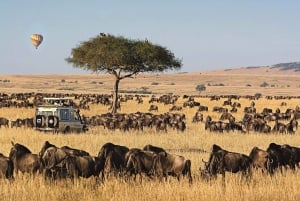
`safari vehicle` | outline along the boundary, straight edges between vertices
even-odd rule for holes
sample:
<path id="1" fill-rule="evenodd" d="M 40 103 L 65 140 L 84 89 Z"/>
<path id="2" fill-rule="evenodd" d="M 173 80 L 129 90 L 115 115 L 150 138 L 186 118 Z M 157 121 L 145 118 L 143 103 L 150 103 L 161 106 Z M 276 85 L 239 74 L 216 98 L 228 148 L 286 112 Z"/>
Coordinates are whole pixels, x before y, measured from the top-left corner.
<path id="1" fill-rule="evenodd" d="M 84 132 L 88 130 L 87 126 L 79 114 L 79 110 L 73 107 L 73 103 L 72 99 L 68 98 L 44 98 L 42 104 L 37 106 L 35 113 L 35 126 L 37 130 L 43 131 L 64 132 L 62 133 L 75 132 Z"/>

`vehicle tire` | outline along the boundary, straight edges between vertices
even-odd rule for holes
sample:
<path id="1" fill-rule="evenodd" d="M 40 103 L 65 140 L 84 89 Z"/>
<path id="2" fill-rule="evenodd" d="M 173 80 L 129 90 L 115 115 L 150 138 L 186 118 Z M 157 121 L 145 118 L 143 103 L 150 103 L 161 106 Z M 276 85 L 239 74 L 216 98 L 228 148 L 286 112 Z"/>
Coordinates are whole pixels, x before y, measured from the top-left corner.
<path id="1" fill-rule="evenodd" d="M 71 132 L 71 130 L 69 126 L 67 126 L 64 131 L 65 132 L 62 132 L 66 134 Z"/>
<path id="2" fill-rule="evenodd" d="M 45 121 L 46 119 L 44 115 L 36 115 L 35 119 L 35 123 L 36 127 L 40 128 L 45 126 Z"/>
<path id="3" fill-rule="evenodd" d="M 47 121 L 47 126 L 50 128 L 54 128 L 55 126 L 55 117 L 51 115 L 52 116 L 48 116 Z"/>
<path id="4" fill-rule="evenodd" d="M 58 126 L 59 121 L 57 116 L 56 116 L 50 115 L 52 116 L 48 116 L 47 122 L 47 126 L 50 128 L 57 128 Z"/>
<path id="5" fill-rule="evenodd" d="M 56 116 L 54 116 L 54 128 L 58 128 L 59 126 L 59 118 Z"/>

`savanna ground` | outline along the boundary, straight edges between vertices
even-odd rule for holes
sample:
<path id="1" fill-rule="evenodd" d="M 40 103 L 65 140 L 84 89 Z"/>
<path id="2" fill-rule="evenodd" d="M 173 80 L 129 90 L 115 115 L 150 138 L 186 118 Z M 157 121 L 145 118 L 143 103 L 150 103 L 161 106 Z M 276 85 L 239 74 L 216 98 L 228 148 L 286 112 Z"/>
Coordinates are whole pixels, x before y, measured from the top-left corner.
<path id="1" fill-rule="evenodd" d="M 186 114 L 187 129 L 182 133 L 168 129 L 168 133 L 156 133 L 154 129 L 147 129 L 143 131 L 131 131 L 126 133 L 119 131 L 111 131 L 98 127 L 91 128 L 86 134 L 60 134 L 42 133 L 29 129 L 22 129 L 0 128 L 0 153 L 8 155 L 12 140 L 26 146 L 34 153 L 38 153 L 43 143 L 47 140 L 58 146 L 67 145 L 88 151 L 91 155 L 97 155 L 100 148 L 105 142 L 111 142 L 133 148 L 141 148 L 148 143 L 168 149 L 175 150 L 170 152 L 184 156 L 192 161 L 193 184 L 189 185 L 187 179 L 183 178 L 179 183 L 174 177 L 165 182 L 143 179 L 142 183 L 130 181 L 126 182 L 118 178 L 110 178 L 102 185 L 96 185 L 93 178 L 76 180 L 74 184 L 69 181 L 58 181 L 53 184 L 44 181 L 43 176 L 17 175 L 14 182 L 0 180 L 0 200 L 31 200 L 35 201 L 46 200 L 73 200 L 127 200 L 214 200 L 218 201 L 229 200 L 300 200 L 300 193 L 298 189 L 300 184 L 300 169 L 295 172 L 288 170 L 283 173 L 277 173 L 272 177 L 255 172 L 249 182 L 242 180 L 239 174 L 226 174 L 225 187 L 222 184 L 220 175 L 217 180 L 209 182 L 202 181 L 199 176 L 199 167 L 203 167 L 202 159 L 208 160 L 209 152 L 213 144 L 217 144 L 228 150 L 248 154 L 255 145 L 265 150 L 271 142 L 300 146 L 300 129 L 293 135 L 253 133 L 243 134 L 238 132 L 212 133 L 205 130 L 203 123 L 194 124 L 190 121 L 198 108 L 184 108 L 181 112 Z M 182 94 L 199 95 L 194 88 L 199 84 L 205 84 L 208 88 L 200 95 L 253 95 L 260 92 L 263 96 L 270 95 L 287 95 L 296 96 L 300 94 L 299 75 L 281 74 L 270 75 L 266 73 L 243 73 L 231 74 L 227 71 L 215 73 L 207 73 L 151 75 L 141 75 L 136 78 L 121 81 L 120 89 L 128 93 L 136 91 L 147 91 L 158 96 L 164 94 L 177 94 L 182 96 L 175 105 L 183 105 Z M 25 92 L 78 93 L 91 93 L 106 94 L 111 93 L 113 84 L 110 76 L 102 75 L 84 75 L 18 76 L 0 75 L 0 92 L 10 93 Z M 279 106 L 283 100 L 269 100 L 262 98 L 254 102 L 259 113 L 265 107 L 274 109 L 279 108 L 283 111 L 287 108 L 295 108 L 299 103 L 299 99 L 284 100 L 288 106 Z M 35 109 L 0 108 L 0 116 L 13 120 L 18 118 L 33 117 Z M 148 97 L 144 99 L 144 104 L 138 104 L 134 101 L 129 101 L 121 104 L 121 113 L 147 112 L 149 107 Z M 219 101 L 211 101 L 207 98 L 196 98 L 201 104 L 209 107 L 209 112 L 203 112 L 204 116 L 211 115 L 213 119 L 218 119 L 221 115 L 212 111 L 212 106 L 222 106 L 224 98 Z M 90 116 L 108 112 L 107 106 L 97 105 L 92 105 L 90 110 L 80 110 L 83 115 Z M 243 117 L 243 108 L 250 105 L 250 100 L 242 98 L 238 101 L 242 106 L 234 116 L 239 120 Z M 164 113 L 169 111 L 170 105 L 156 104 L 159 108 L 158 113 Z M 208 152 L 192 152 L 188 149 L 202 149 Z M 259 86 L 264 82 L 269 83 L 267 87 Z"/>

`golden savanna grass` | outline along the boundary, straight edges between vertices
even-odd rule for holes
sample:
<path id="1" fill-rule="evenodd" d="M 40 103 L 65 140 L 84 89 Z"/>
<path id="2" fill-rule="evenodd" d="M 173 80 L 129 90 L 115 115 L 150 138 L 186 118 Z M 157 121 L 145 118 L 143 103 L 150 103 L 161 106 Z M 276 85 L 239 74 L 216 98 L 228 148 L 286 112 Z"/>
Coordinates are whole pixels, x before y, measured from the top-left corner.
<path id="1" fill-rule="evenodd" d="M 97 200 L 193 200 L 214 200 L 219 201 L 230 200 L 300 200 L 300 192 L 298 188 L 300 184 L 299 171 L 293 172 L 289 170 L 283 172 L 283 174 L 277 173 L 272 177 L 255 172 L 249 182 L 242 180 L 240 174 L 226 174 L 225 186 L 222 185 L 221 176 L 215 181 L 207 182 L 200 180 L 198 168 L 203 166 L 202 159 L 207 160 L 212 145 L 217 144 L 228 150 L 248 154 L 255 145 L 265 150 L 271 142 L 300 146 L 300 135 L 299 130 L 293 135 L 249 133 L 250 134 L 242 134 L 238 132 L 222 133 L 212 133 L 205 130 L 203 123 L 193 124 L 191 122 L 197 108 L 184 108 L 182 112 L 186 114 L 187 120 L 187 130 L 183 133 L 168 129 L 168 133 L 156 133 L 154 129 L 147 129 L 139 131 L 122 132 L 118 130 L 111 131 L 98 127 L 91 128 L 86 134 L 61 134 L 41 133 L 31 129 L 22 129 L 0 128 L 0 153 L 8 155 L 12 140 L 26 146 L 34 153 L 38 153 L 43 143 L 47 140 L 58 146 L 67 145 L 88 151 L 91 155 L 97 155 L 100 148 L 106 141 L 127 146 L 131 148 L 141 148 L 148 143 L 172 150 L 171 153 L 182 155 L 192 160 L 193 185 L 189 185 L 187 179 L 183 178 L 179 183 L 175 178 L 170 178 L 165 182 L 161 182 L 144 178 L 142 183 L 132 181 L 126 182 L 118 178 L 110 178 L 102 185 L 95 185 L 95 178 L 79 179 L 74 182 L 62 180 L 55 183 L 46 182 L 43 177 L 39 175 L 35 177 L 25 174 L 18 174 L 13 183 L 6 180 L 0 180 L 0 200 L 31 200 L 35 201 L 46 200 L 60 200 L 69 201 L 84 200 L 88 201 Z M 285 82 L 286 75 L 267 76 L 260 78 L 247 79 L 246 76 L 237 81 L 227 74 L 206 75 L 202 73 L 200 79 L 189 74 L 161 75 L 145 75 L 143 79 L 137 78 L 122 82 L 120 88 L 128 90 L 137 90 L 142 86 L 149 87 L 149 91 L 156 92 L 157 95 L 170 93 L 182 95 L 187 94 L 197 94 L 195 90 L 196 85 L 206 82 L 225 83 L 224 88 L 207 87 L 208 92 L 216 95 L 221 94 L 246 94 L 248 88 L 244 85 L 249 82 L 252 91 L 246 95 L 252 95 L 257 92 L 268 91 L 268 95 L 279 95 L 287 93 L 294 96 L 298 94 L 297 81 L 289 83 L 289 88 Z M 30 76 L 2 76 L 1 79 L 9 79 L 11 83 L 3 83 L 0 88 L 4 93 L 31 92 L 43 92 L 37 83 L 48 83 L 47 92 L 62 93 L 110 93 L 111 78 L 99 75 L 54 75 L 52 76 L 31 76 L 32 84 L 29 84 Z M 279 107 L 283 113 L 288 108 L 295 108 L 299 103 L 299 99 L 271 100 L 261 98 L 255 102 L 258 113 L 265 107 L 275 109 Z M 19 118 L 32 117 L 35 109 L 0 108 L 0 116 L 13 120 Z M 147 112 L 149 107 L 149 97 L 145 97 L 144 104 L 138 104 L 134 101 L 129 101 L 121 104 L 121 113 Z M 224 99 L 217 101 L 211 101 L 207 98 L 196 98 L 201 104 L 209 107 L 209 112 L 203 112 L 204 116 L 211 115 L 213 119 L 218 119 L 221 115 L 212 111 L 212 106 L 222 106 Z M 90 116 L 108 112 L 108 106 L 92 105 L 90 110 L 80 110 L 83 115 Z M 242 98 L 238 101 L 242 106 L 235 115 L 237 121 L 243 118 L 243 108 L 250 105 L 250 100 Z M 278 81 L 278 87 L 271 87 L 267 89 L 263 89 L 258 85 L 264 81 L 271 83 L 271 79 Z M 156 104 L 159 108 L 158 113 L 164 113 L 169 111 L 170 105 Z M 63 85 L 68 87 L 77 86 L 81 90 L 56 90 Z M 188 152 L 191 148 L 207 150 L 207 152 Z M 181 96 L 176 104 L 181 105 L 185 100 Z M 283 100 L 287 103 L 287 107 L 279 106 Z M 235 86 L 240 86 L 244 90 L 237 90 Z M 152 85 L 153 81 L 160 84 Z M 62 78 L 66 82 L 61 82 Z"/>

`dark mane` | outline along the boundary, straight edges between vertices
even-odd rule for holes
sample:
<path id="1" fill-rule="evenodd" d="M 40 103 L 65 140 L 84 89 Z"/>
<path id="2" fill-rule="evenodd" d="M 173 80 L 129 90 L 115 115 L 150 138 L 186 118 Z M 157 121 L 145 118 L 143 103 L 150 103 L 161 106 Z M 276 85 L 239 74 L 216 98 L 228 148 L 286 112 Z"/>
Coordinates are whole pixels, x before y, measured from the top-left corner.
<path id="1" fill-rule="evenodd" d="M 18 143 L 16 143 L 13 148 L 18 152 L 16 153 L 22 154 L 31 153 L 31 151 L 26 147 L 25 146 Z"/>

